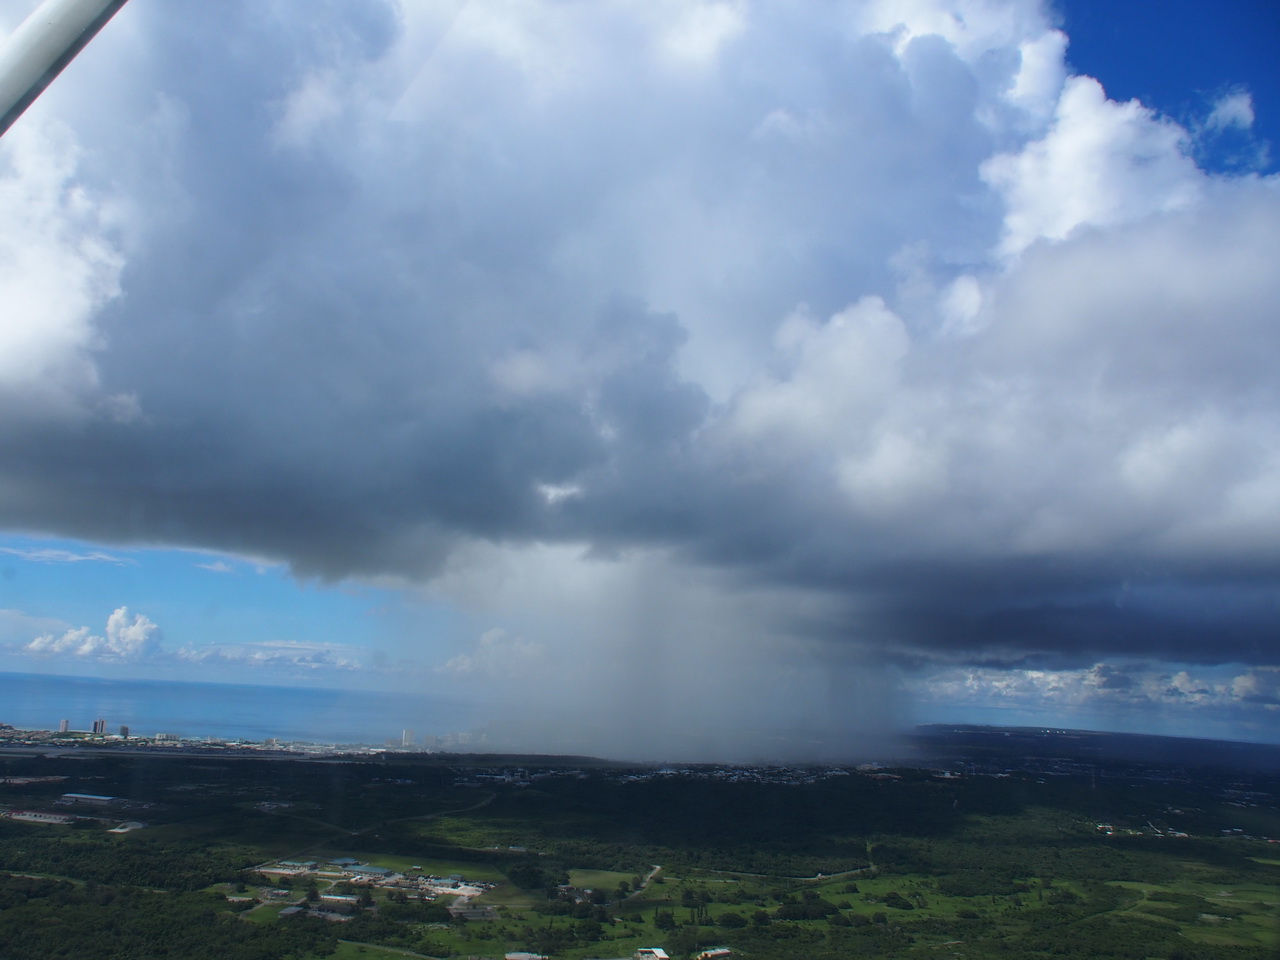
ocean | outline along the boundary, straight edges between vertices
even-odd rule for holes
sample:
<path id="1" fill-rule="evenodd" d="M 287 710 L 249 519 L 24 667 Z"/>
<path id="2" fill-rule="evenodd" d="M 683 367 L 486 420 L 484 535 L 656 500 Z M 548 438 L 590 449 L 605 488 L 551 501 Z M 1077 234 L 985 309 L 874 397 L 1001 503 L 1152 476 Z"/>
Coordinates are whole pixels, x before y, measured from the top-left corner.
<path id="1" fill-rule="evenodd" d="M 306 688 L 148 680 L 134 680 L 0 673 L 0 722 L 24 729 L 58 730 L 60 720 L 67 719 L 71 730 L 91 730 L 95 719 L 105 719 L 107 733 L 117 733 L 124 724 L 132 735 L 150 736 L 166 732 L 193 739 L 206 737 L 259 741 L 273 737 L 286 741 L 381 745 L 389 739 L 399 740 L 404 729 L 413 730 L 417 738 L 472 731 L 477 721 L 474 711 L 461 704 L 410 694 Z"/>

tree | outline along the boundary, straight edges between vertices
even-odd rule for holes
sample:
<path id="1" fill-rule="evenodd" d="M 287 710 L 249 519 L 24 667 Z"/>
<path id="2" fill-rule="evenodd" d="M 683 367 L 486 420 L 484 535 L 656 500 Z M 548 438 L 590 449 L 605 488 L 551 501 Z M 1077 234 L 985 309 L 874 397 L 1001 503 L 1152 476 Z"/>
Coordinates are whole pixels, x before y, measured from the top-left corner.
<path id="1" fill-rule="evenodd" d="M 899 891 L 890 891 L 885 897 L 884 901 L 887 906 L 901 910 L 914 910 L 913 904 L 903 897 Z"/>

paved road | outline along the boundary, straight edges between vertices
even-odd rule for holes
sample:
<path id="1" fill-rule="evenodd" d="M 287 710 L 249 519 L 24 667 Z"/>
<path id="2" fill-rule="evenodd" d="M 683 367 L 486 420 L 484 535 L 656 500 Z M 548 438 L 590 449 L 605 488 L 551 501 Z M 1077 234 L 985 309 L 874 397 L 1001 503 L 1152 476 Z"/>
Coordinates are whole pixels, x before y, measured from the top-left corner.
<path id="1" fill-rule="evenodd" d="M 612 905 L 619 905 L 624 904 L 643 893 L 650 883 L 656 879 L 663 869 L 661 865 L 653 864 L 650 872 L 642 881 L 638 888 L 619 901 L 615 901 Z"/>

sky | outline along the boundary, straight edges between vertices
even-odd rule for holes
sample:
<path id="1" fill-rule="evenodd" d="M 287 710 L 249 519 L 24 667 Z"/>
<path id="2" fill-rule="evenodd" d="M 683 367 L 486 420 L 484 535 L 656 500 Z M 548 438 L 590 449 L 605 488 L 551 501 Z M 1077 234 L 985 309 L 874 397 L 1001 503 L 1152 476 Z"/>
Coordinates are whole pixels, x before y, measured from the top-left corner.
<path id="1" fill-rule="evenodd" d="M 132 0 L 0 142 L 0 671 L 390 690 L 466 700 L 491 719 L 492 743 L 533 751 L 546 744 L 614 756 L 852 755 L 916 722 L 1007 723 L 1280 741 L 1280 196 L 1280 96 L 1275 5 L 1013 0 L 838 0 L 801 4 L 722 0 L 399 0 L 316 0 L 302 19 L 289 2 L 235 0 L 200 8 Z M 11 32 L 31 4 L 0 5 L 0 31 Z"/>

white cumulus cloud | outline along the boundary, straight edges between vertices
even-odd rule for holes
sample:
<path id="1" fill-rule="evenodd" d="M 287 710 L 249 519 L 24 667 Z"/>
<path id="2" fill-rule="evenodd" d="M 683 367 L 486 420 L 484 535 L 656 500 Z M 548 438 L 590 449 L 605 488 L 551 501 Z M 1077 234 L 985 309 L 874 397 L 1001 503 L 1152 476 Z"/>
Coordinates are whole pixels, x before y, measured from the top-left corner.
<path id="1" fill-rule="evenodd" d="M 105 636 L 93 634 L 88 627 L 72 628 L 60 635 L 45 634 L 31 641 L 24 648 L 27 653 L 49 658 L 62 658 L 75 660 L 144 661 L 155 657 L 161 653 L 162 633 L 158 625 L 143 614 L 131 615 L 126 607 L 118 607 L 109 617 L 106 625 Z"/>
<path id="2" fill-rule="evenodd" d="M 1057 103 L 1054 124 L 1044 138 L 1031 142 L 1017 153 L 998 155 L 983 163 L 983 177 L 1003 196 L 1008 207 L 1001 253 L 1014 257 L 1038 240 L 1063 240 L 1082 228 L 1114 226 L 1136 220 L 1153 213 L 1184 208 L 1196 198 L 1203 179 L 1182 147 L 1188 133 L 1135 100 L 1120 104 L 1108 99 L 1096 79 L 1075 76 L 1067 82 Z"/>
<path id="3" fill-rule="evenodd" d="M 108 203 L 80 180 L 77 169 L 81 148 L 70 130 L 57 124 L 31 121 L 16 125 L 0 143 L 0 300 L 4 305 L 4 319 L 0 326 L 0 394 L 11 416 L 69 415 L 82 412 L 104 398 L 98 397 L 99 378 L 93 354 L 103 346 L 96 320 L 101 308 L 120 293 L 119 280 L 124 260 L 114 240 Z M 120 399 L 108 402 L 123 410 Z"/>

